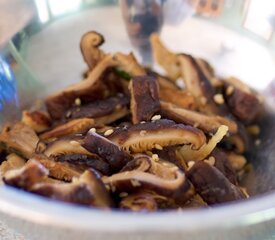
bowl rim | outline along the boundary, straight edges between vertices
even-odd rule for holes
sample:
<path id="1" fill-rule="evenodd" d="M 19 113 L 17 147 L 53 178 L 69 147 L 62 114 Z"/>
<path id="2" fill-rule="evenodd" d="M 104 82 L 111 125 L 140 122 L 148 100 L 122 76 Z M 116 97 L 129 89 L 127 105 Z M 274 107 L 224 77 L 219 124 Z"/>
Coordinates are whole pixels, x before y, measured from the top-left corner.
<path id="1" fill-rule="evenodd" d="M 265 222 L 275 219 L 275 192 L 273 192 L 242 201 L 218 206 L 206 209 L 193 209 L 181 211 L 173 211 L 149 213 L 136 213 L 114 210 L 114 211 L 94 209 L 56 201 L 39 196 L 3 185 L 0 188 L 0 211 L 5 214 L 13 217 L 22 219 L 37 224 L 48 225 L 60 228 L 67 228 L 80 230 L 112 232 L 156 231 L 161 232 L 174 231 L 183 232 L 216 229 L 220 230 L 248 226 Z"/>

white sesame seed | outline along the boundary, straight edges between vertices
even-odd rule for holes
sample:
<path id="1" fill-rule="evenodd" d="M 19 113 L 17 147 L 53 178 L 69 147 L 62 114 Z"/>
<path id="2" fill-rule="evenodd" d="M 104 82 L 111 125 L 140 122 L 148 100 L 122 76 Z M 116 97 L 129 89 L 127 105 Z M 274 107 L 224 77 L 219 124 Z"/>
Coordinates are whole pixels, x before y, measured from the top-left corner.
<path id="1" fill-rule="evenodd" d="M 195 122 L 193 126 L 196 128 L 199 126 L 199 123 L 196 122 L 196 124 Z"/>
<path id="2" fill-rule="evenodd" d="M 121 192 L 119 195 L 119 197 L 124 198 L 122 197 L 127 197 L 128 195 L 128 193 L 126 192 Z"/>
<path id="3" fill-rule="evenodd" d="M 210 159 L 206 159 L 205 162 L 212 166 L 214 166 L 215 162 L 215 158 L 212 156 L 210 157 L 208 158 Z"/>
<path id="4" fill-rule="evenodd" d="M 155 115 L 150 119 L 153 121 L 160 120 L 161 119 L 161 115 Z"/>
<path id="5" fill-rule="evenodd" d="M 110 185 L 105 185 L 106 188 L 109 192 L 110 190 Z"/>
<path id="6" fill-rule="evenodd" d="M 154 154 L 150 151 L 146 151 L 145 153 L 149 156 L 152 156 Z"/>
<path id="7" fill-rule="evenodd" d="M 75 101 L 75 105 L 80 106 L 81 104 L 81 99 L 80 98 L 76 98 Z"/>
<path id="8" fill-rule="evenodd" d="M 69 111 L 66 113 L 66 117 L 69 118 L 71 115 L 72 114 L 71 111 Z"/>
<path id="9" fill-rule="evenodd" d="M 157 144 L 155 144 L 154 147 L 159 150 L 162 150 L 163 148 L 161 145 Z"/>
<path id="10" fill-rule="evenodd" d="M 261 144 L 261 140 L 259 139 L 258 138 L 255 142 L 255 145 L 258 146 Z"/>
<path id="11" fill-rule="evenodd" d="M 214 97 L 214 101 L 218 104 L 223 104 L 224 103 L 224 99 L 222 94 L 215 94 Z"/>
<path id="12" fill-rule="evenodd" d="M 153 154 L 152 156 L 152 160 L 155 161 L 159 161 L 159 158 L 158 154 Z"/>
<path id="13" fill-rule="evenodd" d="M 231 85 L 227 87 L 226 92 L 227 97 L 228 96 L 232 95 L 234 91 L 234 87 Z"/>
<path id="14" fill-rule="evenodd" d="M 137 180 L 133 179 L 132 178 L 131 183 L 133 187 L 137 187 L 141 186 L 141 183 Z"/>
<path id="15" fill-rule="evenodd" d="M 140 124 L 142 124 L 146 123 L 146 121 L 141 121 Z"/>
<path id="16" fill-rule="evenodd" d="M 190 161 L 187 163 L 188 169 L 189 169 L 196 163 L 194 161 Z"/>
<path id="17" fill-rule="evenodd" d="M 115 131 L 112 129 L 108 129 L 108 130 L 104 132 L 104 136 L 109 136 L 110 135 Z"/>
<path id="18" fill-rule="evenodd" d="M 145 136 L 147 132 L 146 130 L 141 130 L 140 132 L 140 136 Z"/>
<path id="19" fill-rule="evenodd" d="M 92 133 L 96 133 L 96 129 L 94 128 L 92 128 L 87 132 Z"/>
<path id="20" fill-rule="evenodd" d="M 185 85 L 183 79 L 177 79 L 176 82 L 177 87 L 181 88 L 179 89 L 184 89 Z"/>

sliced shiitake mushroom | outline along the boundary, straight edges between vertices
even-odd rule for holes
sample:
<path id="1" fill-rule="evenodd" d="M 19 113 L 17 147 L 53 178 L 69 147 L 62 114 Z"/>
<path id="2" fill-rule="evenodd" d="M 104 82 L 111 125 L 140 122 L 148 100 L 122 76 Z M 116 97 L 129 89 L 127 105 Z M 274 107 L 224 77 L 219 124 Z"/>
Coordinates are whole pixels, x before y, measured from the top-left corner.
<path id="1" fill-rule="evenodd" d="M 148 191 L 142 191 L 142 190 L 137 192 L 129 194 L 129 196 L 126 192 L 124 197 L 123 193 L 121 193 L 122 198 L 119 204 L 120 209 L 135 211 L 133 212 L 150 212 L 158 210 L 160 208 L 164 208 L 168 205 L 170 206 L 171 204 L 168 198 L 155 193 L 156 192 Z"/>
<path id="2" fill-rule="evenodd" d="M 202 198 L 206 203 L 210 205 L 232 201 L 239 200 L 246 198 L 240 189 L 229 181 L 217 168 L 203 161 L 197 161 L 187 173 L 188 178 L 194 186 L 196 191 Z"/>
<path id="3" fill-rule="evenodd" d="M 79 178 L 75 180 L 71 183 L 58 183 L 60 184 L 52 183 L 38 183 L 32 186 L 31 192 L 47 197 L 57 200 L 73 203 L 84 205 L 93 206 L 101 208 L 107 208 L 112 206 L 112 201 L 104 185 L 100 179 L 99 175 L 91 169 L 85 171 Z"/>
<path id="4" fill-rule="evenodd" d="M 200 111 L 206 113 L 210 115 L 212 114 L 216 114 L 224 116 L 228 113 L 227 109 L 224 103 L 216 104 L 214 100 L 215 93 L 214 89 L 209 80 L 199 66 L 196 61 L 192 56 L 184 54 L 178 55 L 178 60 L 180 64 L 181 73 L 183 78 L 185 82 L 186 88 L 197 100 L 198 106 Z"/>
<path id="5" fill-rule="evenodd" d="M 44 133 L 39 136 L 41 140 L 50 140 L 62 137 L 79 133 L 85 133 L 91 128 L 95 125 L 95 123 L 94 119 L 88 118 L 82 118 L 78 119 L 74 119 L 64 124 L 62 124 L 56 127 L 51 130 Z"/>
<path id="6" fill-rule="evenodd" d="M 132 121 L 135 125 L 136 124 L 142 121 L 147 121 L 151 119 L 153 115 L 159 111 L 160 109 L 160 105 L 158 93 L 158 87 L 156 78 L 155 78 L 151 76 L 145 76 L 147 75 L 143 76 L 133 77 L 129 85 L 130 92 L 131 94 L 131 105 Z"/>
<path id="7" fill-rule="evenodd" d="M 177 124 L 173 121 L 164 119 L 154 121 L 142 123 L 131 126 L 128 128 L 119 128 L 114 131 L 108 138 L 113 142 L 118 145 L 124 150 L 136 153 L 145 151 L 153 149 L 155 146 L 157 144 L 163 147 L 174 145 L 191 144 L 193 149 L 198 149 L 206 142 L 206 138 L 203 132 L 193 127 L 181 124 Z"/>
<path id="8" fill-rule="evenodd" d="M 37 145 L 39 141 L 38 137 L 32 128 L 28 126 L 23 123 L 19 122 L 12 126 L 8 126 L 8 125 L 3 128 L 1 133 L 0 136 L 0 145 L 3 145 L 3 148 L 8 152 L 13 152 L 27 159 L 31 157 L 31 156 L 35 151 Z"/>
<path id="9" fill-rule="evenodd" d="M 238 131 L 238 127 L 236 123 L 233 121 L 227 118 L 216 115 L 212 116 L 205 115 L 205 114 L 190 110 L 178 107 L 172 104 L 165 102 L 161 102 L 161 114 L 165 117 L 169 119 L 171 119 L 179 123 L 182 123 L 194 126 L 202 130 L 207 133 L 215 133 L 220 126 L 224 125 L 228 126 L 229 132 L 230 133 L 235 133 Z"/>
<path id="10" fill-rule="evenodd" d="M 149 157 L 145 155 L 139 155 L 132 161 L 137 161 L 141 162 L 146 161 L 150 166 L 147 170 L 143 171 L 139 168 L 128 171 L 124 171 L 113 175 L 109 177 L 103 177 L 103 182 L 108 185 L 109 185 L 111 190 L 118 193 L 125 192 L 129 192 L 144 189 L 153 191 L 163 196 L 169 197 L 179 203 L 183 203 L 187 201 L 194 193 L 192 186 L 190 184 L 186 178 L 184 173 L 177 167 L 173 164 L 166 162 L 160 160 L 156 162 Z"/>
<path id="11" fill-rule="evenodd" d="M 214 157 L 215 161 L 214 165 L 219 171 L 223 173 L 225 177 L 227 177 L 230 182 L 235 185 L 238 185 L 237 180 L 237 175 L 235 170 L 226 152 L 218 148 L 217 148 L 213 150 L 214 151 L 210 154 Z"/>
<path id="12" fill-rule="evenodd" d="M 155 146 L 155 148 L 153 151 L 154 154 L 158 154 L 157 155 L 159 158 L 172 163 L 179 167 L 184 173 L 187 168 L 187 166 L 185 160 L 184 160 L 179 152 L 179 148 L 176 146 L 171 146 L 160 149 L 159 146 Z"/>
<path id="13" fill-rule="evenodd" d="M 82 141 L 83 137 L 68 137 L 59 139 L 50 143 L 44 152 L 46 156 L 55 161 L 68 164 L 74 166 L 80 170 L 85 170 L 89 168 L 93 168 L 105 175 L 107 175 L 110 173 L 110 169 L 109 164 L 104 161 L 104 160 L 94 153 L 91 153 L 81 146 Z"/>
<path id="14" fill-rule="evenodd" d="M 257 95 L 250 90 L 247 86 L 243 86 L 243 84 L 238 81 L 233 81 L 235 85 L 226 83 L 225 84 L 226 89 L 229 89 L 231 86 L 232 91 L 229 95 L 229 90 L 224 90 L 228 92 L 225 95 L 226 101 L 230 109 L 235 116 L 240 120 L 246 124 L 252 123 L 252 122 L 256 120 L 260 113 L 262 108 L 262 104 Z"/>
<path id="15" fill-rule="evenodd" d="M 177 55 L 168 50 L 163 44 L 160 39 L 158 35 L 153 33 L 150 37 L 150 41 L 152 46 L 153 54 L 155 61 L 165 69 L 169 78 L 175 81 L 180 77 L 180 70 L 178 62 Z"/>
<path id="16" fill-rule="evenodd" d="M 221 125 L 218 129 L 216 133 L 212 136 L 210 140 L 200 148 L 198 149 L 192 149 L 190 146 L 186 145 L 181 147 L 180 151 L 179 151 L 185 161 L 197 161 L 202 160 L 208 157 L 215 148 L 218 143 L 222 140 L 227 133 L 228 131 L 228 127 L 224 125 Z"/>
<path id="17" fill-rule="evenodd" d="M 103 124 L 103 125 L 112 123 L 119 119 L 124 117 L 128 114 L 128 110 L 127 107 L 129 103 L 129 99 L 126 96 L 122 95 L 123 96 L 112 97 L 102 100 L 98 100 L 88 104 L 71 108 L 72 109 L 69 109 L 65 115 L 68 118 L 92 118 L 97 125 Z"/>
<path id="18" fill-rule="evenodd" d="M 12 153 L 6 156 L 6 160 L 1 163 L 0 168 L 0 176 L 3 176 L 7 171 L 12 170 L 19 169 L 25 165 L 25 160 L 21 157 L 14 153 Z"/>
<path id="19" fill-rule="evenodd" d="M 30 190 L 31 187 L 36 183 L 42 181 L 46 178 L 48 174 L 48 170 L 41 164 L 38 162 L 34 160 L 30 160 L 21 168 L 7 171 L 4 175 L 3 180 L 6 184 L 14 187 L 19 188 L 26 190 Z"/>
<path id="20" fill-rule="evenodd" d="M 30 158 L 37 161 L 46 167 L 49 171 L 49 176 L 59 180 L 70 181 L 75 177 L 79 177 L 83 171 L 86 170 L 80 167 L 82 166 L 75 166 L 75 165 L 64 162 L 58 162 L 52 159 L 51 159 L 45 155 L 41 154 L 37 154 Z"/>
<path id="21" fill-rule="evenodd" d="M 160 98 L 160 100 L 171 103 L 177 106 L 187 109 L 195 109 L 196 107 L 196 101 L 192 94 L 187 91 L 179 90 L 175 90 L 167 88 L 160 88 L 159 94 Z"/>
<path id="22" fill-rule="evenodd" d="M 94 31 L 91 31 L 86 33 L 81 37 L 80 46 L 81 52 L 84 60 L 87 64 L 89 68 L 89 69 L 93 69 L 104 57 L 106 54 L 100 49 L 99 48 L 104 42 L 105 41 L 103 36 L 99 33 Z"/>
<path id="23" fill-rule="evenodd" d="M 23 111 L 22 114 L 22 122 L 30 127 L 37 133 L 39 133 L 48 130 L 51 126 L 51 121 L 47 113 L 42 111 Z"/>
<path id="24" fill-rule="evenodd" d="M 90 152 L 96 154 L 106 161 L 114 172 L 119 170 L 128 162 L 133 158 L 131 155 L 124 151 L 116 144 L 112 142 L 106 138 L 92 131 L 89 131 L 83 141 L 83 142 L 82 146 Z"/>
<path id="25" fill-rule="evenodd" d="M 61 118 L 68 109 L 72 107 L 75 102 L 75 100 L 79 98 L 83 102 L 81 103 L 86 103 L 91 102 L 95 100 L 102 99 L 108 95 L 108 91 L 106 87 L 103 82 L 99 80 L 108 67 L 117 66 L 117 62 L 113 60 L 113 55 L 106 55 L 94 68 L 88 75 L 87 79 L 78 83 L 72 85 L 59 92 L 53 94 L 47 97 L 46 102 L 46 106 L 49 113 L 52 119 L 56 120 Z"/>

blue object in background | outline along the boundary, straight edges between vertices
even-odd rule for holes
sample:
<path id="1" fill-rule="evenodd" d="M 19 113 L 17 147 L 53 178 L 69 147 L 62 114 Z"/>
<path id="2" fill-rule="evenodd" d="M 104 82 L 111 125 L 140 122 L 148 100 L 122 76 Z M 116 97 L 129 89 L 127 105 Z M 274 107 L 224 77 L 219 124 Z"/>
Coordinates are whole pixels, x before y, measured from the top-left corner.
<path id="1" fill-rule="evenodd" d="M 19 105 L 18 102 L 18 95 L 15 76 L 10 66 L 6 60 L 0 55 L 0 111 L 2 111 L 6 105 L 13 104 L 17 106 Z"/>

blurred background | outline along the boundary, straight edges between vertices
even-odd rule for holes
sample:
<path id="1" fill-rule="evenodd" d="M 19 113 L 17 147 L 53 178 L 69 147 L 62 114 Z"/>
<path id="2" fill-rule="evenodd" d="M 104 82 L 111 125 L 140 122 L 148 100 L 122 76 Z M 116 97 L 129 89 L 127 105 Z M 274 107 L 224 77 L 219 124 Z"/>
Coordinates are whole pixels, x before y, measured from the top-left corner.
<path id="1" fill-rule="evenodd" d="M 148 43 L 148 37 L 153 32 L 159 32 L 166 45 L 171 49 L 175 51 L 191 53 L 205 58 L 216 67 L 218 75 L 236 75 L 256 89 L 275 93 L 274 83 L 270 84 L 275 75 L 274 69 L 275 49 L 275 1 L 269 0 L 119 0 L 0 0 L 0 122 L 5 120 L 4 110 L 13 107 L 15 117 L 17 108 L 26 106 L 36 98 L 59 88 L 80 80 L 86 68 L 79 50 L 79 42 L 82 34 L 91 30 L 99 31 L 105 36 L 106 42 L 103 47 L 107 52 L 121 51 L 125 52 L 134 51 L 140 61 L 147 65 L 151 65 L 150 47 Z"/>

